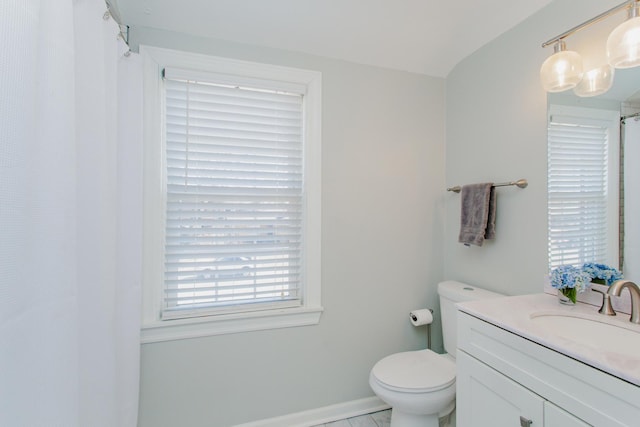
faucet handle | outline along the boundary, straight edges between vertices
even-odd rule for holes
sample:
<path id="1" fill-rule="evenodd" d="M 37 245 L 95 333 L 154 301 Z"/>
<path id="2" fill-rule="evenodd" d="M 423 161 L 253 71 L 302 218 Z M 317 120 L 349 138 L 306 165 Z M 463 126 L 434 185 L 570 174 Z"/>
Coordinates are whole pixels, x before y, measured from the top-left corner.
<path id="1" fill-rule="evenodd" d="M 597 289 L 591 288 L 592 291 L 599 293 L 603 295 L 603 299 L 602 304 L 598 312 L 606 315 L 613 316 L 617 315 L 612 306 L 610 295 L 606 292 Z"/>

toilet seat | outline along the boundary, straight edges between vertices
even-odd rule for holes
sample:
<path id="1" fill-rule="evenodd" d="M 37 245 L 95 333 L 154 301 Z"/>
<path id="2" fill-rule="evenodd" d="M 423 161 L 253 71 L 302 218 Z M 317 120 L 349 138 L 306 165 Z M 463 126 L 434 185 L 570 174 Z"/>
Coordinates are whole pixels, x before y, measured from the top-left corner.
<path id="1" fill-rule="evenodd" d="M 455 383 L 456 373 L 455 363 L 445 356 L 436 353 L 430 350 L 420 350 L 393 354 L 382 359 L 373 367 L 371 374 L 380 385 L 392 390 L 410 393 L 423 393 L 436 391 L 450 386 Z"/>

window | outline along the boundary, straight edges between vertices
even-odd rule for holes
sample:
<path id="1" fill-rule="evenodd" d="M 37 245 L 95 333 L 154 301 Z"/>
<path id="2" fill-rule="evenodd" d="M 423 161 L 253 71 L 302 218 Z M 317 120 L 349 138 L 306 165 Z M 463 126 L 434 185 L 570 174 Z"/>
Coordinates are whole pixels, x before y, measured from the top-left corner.
<path id="1" fill-rule="evenodd" d="M 587 262 L 593 262 L 617 265 L 618 247 L 618 175 L 619 119 L 617 112 L 584 108 L 551 105 L 548 132 L 548 254 L 550 270 L 566 263 L 577 266 Z"/>
<path id="2" fill-rule="evenodd" d="M 145 65 L 145 278 L 143 342 L 317 323 L 322 309 L 320 305 L 320 74 L 316 72 L 257 64 L 153 48 L 142 47 Z"/>

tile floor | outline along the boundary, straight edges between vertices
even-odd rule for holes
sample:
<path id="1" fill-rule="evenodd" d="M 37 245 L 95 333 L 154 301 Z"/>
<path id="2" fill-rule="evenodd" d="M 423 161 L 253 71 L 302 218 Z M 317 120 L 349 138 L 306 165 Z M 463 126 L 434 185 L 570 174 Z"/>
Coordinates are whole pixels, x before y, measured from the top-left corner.
<path id="1" fill-rule="evenodd" d="M 391 409 L 386 410 L 364 415 L 315 426 L 314 427 L 390 427 Z"/>

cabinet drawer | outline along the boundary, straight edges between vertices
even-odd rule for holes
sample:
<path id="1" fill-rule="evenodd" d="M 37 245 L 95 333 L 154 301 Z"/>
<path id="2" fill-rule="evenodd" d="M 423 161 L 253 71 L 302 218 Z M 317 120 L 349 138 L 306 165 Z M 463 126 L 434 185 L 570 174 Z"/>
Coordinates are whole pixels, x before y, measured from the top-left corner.
<path id="1" fill-rule="evenodd" d="M 571 414 L 550 402 L 545 401 L 544 406 L 544 427 L 589 427 L 589 424 L 587 424 Z"/>

